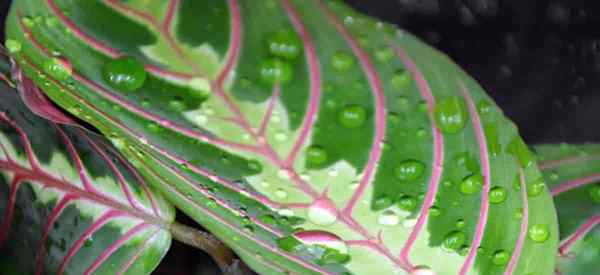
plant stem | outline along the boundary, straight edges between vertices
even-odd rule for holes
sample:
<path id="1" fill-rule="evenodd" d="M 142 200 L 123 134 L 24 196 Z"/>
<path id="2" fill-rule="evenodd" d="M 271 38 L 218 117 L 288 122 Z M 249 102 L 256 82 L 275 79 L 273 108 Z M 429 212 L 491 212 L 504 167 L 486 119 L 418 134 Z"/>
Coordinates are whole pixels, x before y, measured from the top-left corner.
<path id="1" fill-rule="evenodd" d="M 224 244 L 209 233 L 197 229 L 192 227 L 175 222 L 171 225 L 170 230 L 174 239 L 190 246 L 201 250 L 209 254 L 217 264 L 224 274 L 228 271 L 230 266 L 234 263 L 234 253 Z"/>

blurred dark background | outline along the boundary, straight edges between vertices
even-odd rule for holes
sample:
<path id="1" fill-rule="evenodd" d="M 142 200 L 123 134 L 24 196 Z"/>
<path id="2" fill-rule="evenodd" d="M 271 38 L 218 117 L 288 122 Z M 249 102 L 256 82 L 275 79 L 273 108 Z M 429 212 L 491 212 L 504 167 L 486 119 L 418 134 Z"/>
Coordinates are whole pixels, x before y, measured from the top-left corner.
<path id="1" fill-rule="evenodd" d="M 388 22 L 393 22 L 415 34 L 451 57 L 481 84 L 513 121 L 518 125 L 523 136 L 528 143 L 560 142 L 600 142 L 600 2 L 595 0 L 345 0 L 359 10 Z M 174 247 L 154 274 L 217 274 L 206 255 L 174 242 Z M 0 17 L 3 18 L 10 4 L 10 0 L 0 0 Z"/>

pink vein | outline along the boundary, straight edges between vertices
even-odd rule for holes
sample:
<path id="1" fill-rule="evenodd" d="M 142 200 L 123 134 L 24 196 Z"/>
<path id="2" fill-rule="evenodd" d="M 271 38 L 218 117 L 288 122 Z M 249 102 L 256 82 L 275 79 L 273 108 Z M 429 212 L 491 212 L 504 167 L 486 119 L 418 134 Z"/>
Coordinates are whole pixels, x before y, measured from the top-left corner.
<path id="1" fill-rule="evenodd" d="M 162 23 L 161 28 L 166 31 L 169 32 L 174 18 L 175 13 L 177 10 L 179 6 L 179 0 L 169 0 L 168 6 L 167 10 L 166 15 Z"/>
<path id="2" fill-rule="evenodd" d="M 216 82 L 216 86 L 222 86 L 227 77 L 230 75 L 239 58 L 241 45 L 241 37 L 242 33 L 241 20 L 238 1 L 236 0 L 227 0 L 230 8 L 230 14 L 231 18 L 230 22 L 231 26 L 230 35 L 230 45 L 224 67 L 218 75 Z"/>
<path id="3" fill-rule="evenodd" d="M 109 210 L 100 217 L 89 227 L 83 233 L 75 242 L 69 249 L 58 269 L 57 274 L 62 275 L 66 269 L 67 265 L 70 261 L 81 248 L 87 239 L 112 219 L 124 215 L 124 213 L 114 210 Z"/>
<path id="4" fill-rule="evenodd" d="M 583 224 L 579 227 L 577 229 L 571 236 L 561 242 L 559 249 L 559 253 L 562 255 L 567 255 L 570 249 L 576 242 L 582 238 L 597 225 L 600 224 L 600 215 L 595 215 L 590 218 Z"/>
<path id="5" fill-rule="evenodd" d="M 364 192 L 371 182 L 373 176 L 378 162 L 379 162 L 382 152 L 382 143 L 385 137 L 386 120 L 385 119 L 385 99 L 383 87 L 381 80 L 369 56 L 358 44 L 349 31 L 337 17 L 324 5 L 322 1 L 319 1 L 319 5 L 324 12 L 350 47 L 359 60 L 365 72 L 375 99 L 375 125 L 374 138 L 369 155 L 369 159 L 363 172 L 363 176 L 357 189 L 347 203 L 343 211 L 347 215 L 351 215 L 354 207 Z"/>
<path id="6" fill-rule="evenodd" d="M 518 238 L 510 261 L 507 266 L 507 268 L 504 273 L 504 275 L 511 275 L 516 267 L 520 258 L 525 241 L 528 225 L 529 215 L 528 198 L 526 189 L 525 180 L 524 174 L 522 169 L 519 170 L 520 177 L 521 195 L 523 203 L 523 214 Z"/>
<path id="7" fill-rule="evenodd" d="M 310 81 L 310 96 L 306 112 L 303 123 L 302 129 L 287 158 L 284 164 L 288 167 L 292 166 L 302 146 L 305 144 L 309 134 L 315 123 L 321 97 L 321 71 L 319 61 L 314 43 L 304 24 L 302 22 L 298 13 L 288 0 L 284 0 L 282 3 L 289 17 L 291 22 L 295 29 L 299 34 L 303 42 L 304 46 Z"/>
<path id="8" fill-rule="evenodd" d="M 46 241 L 54 224 L 57 219 L 62 213 L 70 201 L 75 200 L 79 198 L 76 194 L 66 194 L 59 202 L 54 208 L 48 218 L 45 226 L 43 230 L 43 233 L 39 243 L 36 265 L 36 275 L 41 275 L 43 272 L 44 260 L 46 253 L 45 248 Z"/>
<path id="9" fill-rule="evenodd" d="M 273 90 L 271 98 L 267 107 L 267 109 L 264 115 L 258 132 L 258 136 L 261 137 L 265 138 L 266 131 L 269 123 L 272 117 L 273 112 L 277 101 L 278 101 L 280 94 L 280 85 L 275 85 L 275 86 Z"/>
<path id="10" fill-rule="evenodd" d="M 82 30 L 69 18 L 59 9 L 54 0 L 47 0 L 47 3 L 50 9 L 73 34 L 81 39 L 88 45 L 100 52 L 112 58 L 117 58 L 123 55 L 122 53 L 89 35 Z M 146 64 L 145 67 L 148 71 L 160 76 L 167 77 L 171 77 L 186 80 L 192 78 L 192 76 L 184 73 L 167 71 L 155 65 L 150 64 Z"/>
<path id="11" fill-rule="evenodd" d="M 483 238 L 486 225 L 488 221 L 489 203 L 490 177 L 491 177 L 488 149 L 486 138 L 478 112 L 471 96 L 465 85 L 461 81 L 460 85 L 465 99 L 467 103 L 469 112 L 471 117 L 472 125 L 474 129 L 479 147 L 479 152 L 481 164 L 481 169 L 484 179 L 481 197 L 480 207 L 480 211 L 477 225 L 475 230 L 475 234 L 471 244 L 469 253 L 460 270 L 459 274 L 463 275 L 468 273 L 476 256 L 477 250 L 480 245 Z"/>
<path id="12" fill-rule="evenodd" d="M 134 254 L 127 262 L 120 267 L 118 273 L 117 271 L 116 275 L 120 275 L 128 271 L 128 269 L 132 266 L 145 250 L 149 243 L 156 237 L 158 232 L 160 232 L 160 229 L 155 229 L 151 234 L 144 242 L 139 245 Z"/>
<path id="13" fill-rule="evenodd" d="M 579 163 L 580 162 L 596 160 L 600 160 L 600 155 L 588 155 L 590 156 L 585 156 L 581 157 L 577 156 L 572 157 L 568 157 L 556 160 L 545 161 L 540 163 L 538 166 L 540 170 L 546 170 L 558 167 L 559 166 Z"/>
<path id="14" fill-rule="evenodd" d="M 593 183 L 599 181 L 600 181 L 600 173 L 596 173 L 588 176 L 573 180 L 564 182 L 558 185 L 551 188 L 551 192 L 552 196 L 556 196 L 562 193 L 578 187 Z"/>
<path id="15" fill-rule="evenodd" d="M 108 258 L 128 241 L 138 233 L 143 230 L 151 226 L 150 224 L 144 223 L 140 223 L 129 230 L 100 254 L 85 271 L 83 275 L 89 275 L 95 272 Z"/>
<path id="16" fill-rule="evenodd" d="M 431 130 L 433 134 L 433 159 L 431 175 L 428 186 L 428 190 L 425 197 L 422 208 L 416 223 L 413 229 L 401 250 L 400 257 L 405 264 L 412 267 L 409 257 L 410 250 L 417 238 L 424 225 L 429 214 L 429 210 L 433 204 L 438 191 L 440 179 L 442 174 L 442 164 L 444 157 L 444 139 L 436 123 L 433 113 L 435 106 L 435 99 L 428 83 L 425 77 L 411 57 L 401 48 L 390 43 L 395 52 L 406 68 L 411 73 L 420 92 L 422 97 L 426 100 L 428 109 L 428 114 L 431 125 Z"/>

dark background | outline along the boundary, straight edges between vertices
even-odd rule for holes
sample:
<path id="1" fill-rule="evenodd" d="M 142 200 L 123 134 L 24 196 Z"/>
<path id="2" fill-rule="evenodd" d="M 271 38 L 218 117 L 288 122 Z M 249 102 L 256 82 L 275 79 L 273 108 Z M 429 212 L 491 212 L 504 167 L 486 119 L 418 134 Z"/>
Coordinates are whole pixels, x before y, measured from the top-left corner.
<path id="1" fill-rule="evenodd" d="M 401 27 L 412 32 L 451 57 L 481 84 L 507 114 L 519 127 L 522 135 L 528 143 L 560 142 L 600 142 L 600 4 L 595 0 L 346 0 L 355 8 L 385 21 L 397 23 Z M 192 274 L 191 268 L 208 269 L 204 271 L 197 270 L 198 274 L 216 274 L 216 270 L 209 268 L 207 255 L 174 242 L 173 248 L 159 267 L 155 274 Z M 0 17 L 3 18 L 10 1 L 0 0 Z"/>

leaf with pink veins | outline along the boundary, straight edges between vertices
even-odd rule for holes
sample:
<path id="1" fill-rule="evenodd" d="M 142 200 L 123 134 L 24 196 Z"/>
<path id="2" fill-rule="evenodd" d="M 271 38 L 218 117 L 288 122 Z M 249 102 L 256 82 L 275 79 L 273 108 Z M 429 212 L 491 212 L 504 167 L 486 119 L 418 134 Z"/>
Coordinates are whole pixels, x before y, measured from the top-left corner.
<path id="1" fill-rule="evenodd" d="M 560 244 L 557 253 L 557 259 L 556 273 L 565 275 L 593 273 L 597 271 L 600 266 L 598 259 L 600 255 L 600 162 L 600 146 L 596 144 L 566 144 L 547 144 L 534 146 L 539 160 L 539 166 L 543 173 L 545 181 L 553 196 L 556 206 L 559 220 Z"/>
<path id="2" fill-rule="evenodd" d="M 17 91 L 0 83 L 0 208 L 0 265 L 7 266 L 21 274 L 150 274 L 169 248 L 171 239 L 169 227 L 174 218 L 173 208 L 120 159 L 103 138 L 80 127 L 72 120 L 40 98 L 31 100 L 28 104 L 39 112 L 33 114 L 21 100 Z M 18 82 L 21 89 L 25 89 L 21 84 L 32 85 L 28 79 L 22 78 Z M 32 93 L 31 87 L 23 93 Z M 70 123 L 67 126 L 54 121 Z"/>
<path id="3" fill-rule="evenodd" d="M 94 6 L 103 17 L 91 18 L 89 6 L 63 0 L 54 0 L 55 6 L 41 6 L 39 10 L 59 18 L 55 26 L 26 21 L 38 11 L 25 0 L 17 0 L 8 22 L 8 38 L 22 42 L 24 50 L 13 55 L 25 73 L 35 80 L 55 103 L 101 130 L 168 199 L 235 250 L 251 268 L 263 274 L 297 273 L 302 274 L 529 274 L 549 274 L 554 266 L 553 252 L 557 245 L 556 222 L 548 190 L 539 187 L 540 175 L 531 153 L 514 127 L 478 84 L 444 56 L 411 35 L 353 11 L 338 1 L 312 0 L 251 1 L 229 0 L 205 1 L 182 0 L 139 2 L 108 1 Z M 132 72 L 146 77 L 137 89 L 123 90 L 106 79 L 102 68 L 123 54 L 134 58 Z M 59 80 L 46 71 L 44 63 L 57 53 L 73 67 L 71 76 Z M 546 224 L 551 237 L 539 244 L 523 237 L 526 225 Z M 217 58 L 200 60 L 188 51 L 189 47 L 211 49 Z M 124 29 L 136 29 L 135 36 L 124 36 Z M 110 22 L 130 22 L 122 28 Z M 217 60 L 217 69 L 205 64 Z"/>

